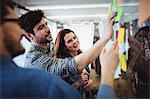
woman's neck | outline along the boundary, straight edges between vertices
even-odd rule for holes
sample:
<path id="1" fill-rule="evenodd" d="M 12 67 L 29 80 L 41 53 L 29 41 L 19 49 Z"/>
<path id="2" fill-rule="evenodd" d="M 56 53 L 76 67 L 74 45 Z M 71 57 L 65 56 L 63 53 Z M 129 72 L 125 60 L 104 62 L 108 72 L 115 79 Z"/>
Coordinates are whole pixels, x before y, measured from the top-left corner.
<path id="1" fill-rule="evenodd" d="M 77 55 L 77 51 L 73 52 L 69 52 L 72 57 L 78 56 Z"/>

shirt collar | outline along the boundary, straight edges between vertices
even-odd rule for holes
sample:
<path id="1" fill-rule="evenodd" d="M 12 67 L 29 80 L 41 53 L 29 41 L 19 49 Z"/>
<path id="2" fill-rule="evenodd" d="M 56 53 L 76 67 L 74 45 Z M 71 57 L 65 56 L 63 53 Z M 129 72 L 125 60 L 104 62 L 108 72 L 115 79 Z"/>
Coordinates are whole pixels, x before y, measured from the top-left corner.
<path id="1" fill-rule="evenodd" d="M 36 50 L 42 52 L 48 52 L 49 50 L 49 48 L 43 48 L 39 46 L 32 44 L 31 45 L 30 51 L 31 50 Z"/>

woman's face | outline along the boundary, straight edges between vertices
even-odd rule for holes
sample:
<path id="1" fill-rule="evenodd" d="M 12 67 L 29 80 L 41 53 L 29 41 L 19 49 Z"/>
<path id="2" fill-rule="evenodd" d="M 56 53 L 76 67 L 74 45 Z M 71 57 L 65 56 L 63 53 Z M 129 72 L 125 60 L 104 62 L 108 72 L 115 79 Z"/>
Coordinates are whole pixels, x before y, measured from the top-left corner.
<path id="1" fill-rule="evenodd" d="M 65 44 L 67 48 L 70 52 L 77 52 L 80 48 L 79 40 L 76 35 L 72 32 L 69 33 L 64 36 L 64 38 Z"/>

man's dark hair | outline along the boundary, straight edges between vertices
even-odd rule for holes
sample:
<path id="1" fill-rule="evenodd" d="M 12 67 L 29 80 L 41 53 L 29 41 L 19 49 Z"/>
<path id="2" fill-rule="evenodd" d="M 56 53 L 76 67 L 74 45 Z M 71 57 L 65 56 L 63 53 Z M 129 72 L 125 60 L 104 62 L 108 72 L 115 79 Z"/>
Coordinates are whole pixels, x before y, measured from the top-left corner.
<path id="1" fill-rule="evenodd" d="M 14 9 L 15 5 L 15 3 L 11 0 L 1 0 L 0 3 L 0 23 L 2 23 L 5 16 L 9 13 L 7 8 L 5 7 L 7 6 L 11 8 L 12 9 Z"/>
<path id="2" fill-rule="evenodd" d="M 19 22 L 22 29 L 24 29 L 27 33 L 31 33 L 34 34 L 33 27 L 34 29 L 35 25 L 37 25 L 41 20 L 43 16 L 44 18 L 44 14 L 43 11 L 39 10 L 34 10 L 36 11 L 29 11 L 29 12 L 25 14 L 20 17 L 20 22 Z"/>

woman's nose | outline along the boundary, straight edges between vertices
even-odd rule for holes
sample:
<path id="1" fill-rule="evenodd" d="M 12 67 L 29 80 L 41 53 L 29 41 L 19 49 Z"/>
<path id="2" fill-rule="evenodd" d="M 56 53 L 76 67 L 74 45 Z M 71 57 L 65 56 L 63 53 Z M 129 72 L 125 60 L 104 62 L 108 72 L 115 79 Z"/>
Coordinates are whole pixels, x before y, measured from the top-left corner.
<path id="1" fill-rule="evenodd" d="M 76 44 L 77 42 L 77 40 L 75 38 L 73 41 L 73 44 Z"/>

